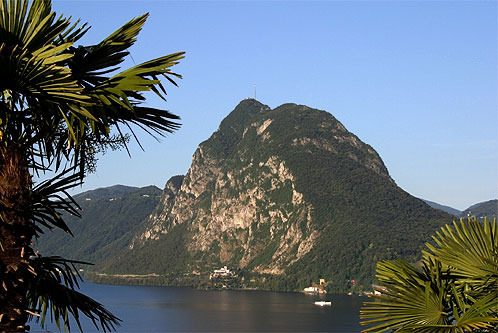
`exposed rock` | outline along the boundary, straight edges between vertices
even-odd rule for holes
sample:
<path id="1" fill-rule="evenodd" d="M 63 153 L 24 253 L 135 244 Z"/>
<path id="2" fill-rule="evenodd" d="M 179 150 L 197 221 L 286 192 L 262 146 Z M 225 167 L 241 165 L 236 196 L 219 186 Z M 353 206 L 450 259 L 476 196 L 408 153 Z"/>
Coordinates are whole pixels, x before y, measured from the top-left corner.
<path id="1" fill-rule="evenodd" d="M 184 176 L 178 175 L 170 178 L 167 182 L 164 189 L 159 203 L 155 210 L 150 214 L 146 221 L 147 228 L 141 233 L 135 236 L 129 246 L 132 250 L 137 243 L 142 243 L 147 240 L 151 239 L 155 240 L 159 239 L 161 234 L 167 233 L 167 227 L 160 221 L 164 221 L 170 212 L 174 202 L 174 200 L 183 182 Z"/>
<path id="2" fill-rule="evenodd" d="M 251 98 L 241 102 L 221 123 L 217 131 L 207 140 L 201 143 L 193 155 L 191 167 L 184 178 L 177 176 L 168 181 L 159 205 L 144 223 L 143 231 L 133 239 L 130 248 L 142 257 L 152 251 L 147 247 L 163 243 L 172 245 L 168 248 L 183 249 L 184 253 L 161 256 L 165 267 L 173 267 L 184 272 L 207 272 L 220 265 L 243 269 L 252 273 L 295 276 L 295 282 L 320 274 L 333 281 L 330 285 L 342 289 L 349 279 L 372 280 L 376 259 L 411 256 L 426 239 L 430 233 L 445 221 L 446 215 L 442 215 L 397 187 L 379 156 L 372 148 L 350 132 L 329 113 L 294 104 L 285 104 L 273 110 Z M 180 255 L 188 260 L 180 262 L 169 255 Z M 148 268 L 155 273 L 163 263 Z M 134 261 L 131 254 L 119 260 Z M 404 238 L 409 238 L 411 243 L 407 244 Z"/>

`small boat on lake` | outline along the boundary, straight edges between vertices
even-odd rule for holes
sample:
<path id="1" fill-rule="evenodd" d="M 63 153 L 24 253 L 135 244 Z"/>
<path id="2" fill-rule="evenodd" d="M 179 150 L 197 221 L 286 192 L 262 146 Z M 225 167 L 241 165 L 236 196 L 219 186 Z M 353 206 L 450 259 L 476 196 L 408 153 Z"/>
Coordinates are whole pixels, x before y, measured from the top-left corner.
<path id="1" fill-rule="evenodd" d="M 332 302 L 328 301 L 315 301 L 314 304 L 320 306 L 331 306 L 332 304 Z"/>

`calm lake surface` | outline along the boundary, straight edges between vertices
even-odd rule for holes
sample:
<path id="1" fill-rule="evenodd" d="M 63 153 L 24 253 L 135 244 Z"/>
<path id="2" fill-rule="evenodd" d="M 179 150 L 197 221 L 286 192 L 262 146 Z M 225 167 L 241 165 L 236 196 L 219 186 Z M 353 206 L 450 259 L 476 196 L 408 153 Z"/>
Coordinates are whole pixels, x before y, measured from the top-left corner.
<path id="1" fill-rule="evenodd" d="M 291 332 L 360 332 L 362 328 L 359 324 L 359 310 L 366 297 L 350 296 L 337 294 L 320 296 L 295 293 L 252 291 L 205 291 L 188 288 L 174 287 L 126 286 L 100 285 L 86 282 L 81 285 L 82 292 L 102 303 L 123 321 L 117 332 L 179 332 L 192 331 L 231 332 L 266 332 L 270 331 Z M 54 323 L 49 325 L 46 330 L 42 330 L 39 325 L 31 322 L 32 332 L 58 331 Z M 97 331 L 90 321 L 85 320 L 82 326 L 85 332 Z M 313 304 L 317 300 L 333 301 L 332 306 L 321 307 Z M 79 331 L 76 325 L 71 327 L 73 332 Z"/>

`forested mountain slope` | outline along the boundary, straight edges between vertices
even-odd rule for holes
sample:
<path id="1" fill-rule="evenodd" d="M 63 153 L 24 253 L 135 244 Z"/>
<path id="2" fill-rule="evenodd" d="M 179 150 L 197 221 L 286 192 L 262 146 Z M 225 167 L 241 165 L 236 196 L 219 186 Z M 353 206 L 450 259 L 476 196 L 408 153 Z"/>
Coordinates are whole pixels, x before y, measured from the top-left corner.
<path id="1" fill-rule="evenodd" d="M 434 202 L 428 200 L 422 199 L 423 201 L 433 208 L 439 209 L 448 213 L 456 217 L 458 217 L 460 216 L 462 212 L 454 208 Z"/>
<path id="2" fill-rule="evenodd" d="M 375 263 L 383 259 L 404 258 L 415 262 L 423 245 L 439 227 L 452 221 L 454 217 L 430 206 L 399 188 L 391 178 L 381 158 L 373 148 L 351 133 L 330 113 L 295 104 L 285 104 L 273 109 L 253 99 L 245 99 L 221 123 L 218 130 L 196 150 L 188 174 L 169 181 L 159 205 L 123 251 L 95 269 L 110 274 L 157 274 L 164 277 L 164 283 L 187 284 L 221 266 L 238 269 L 239 274 L 260 287 L 282 290 L 300 289 L 321 277 L 329 281 L 329 290 L 340 291 L 350 288 L 352 279 L 358 285 L 368 286 L 374 279 Z"/>
<path id="3" fill-rule="evenodd" d="M 478 203 L 469 207 L 461 213 L 461 216 L 465 218 L 470 217 L 474 217 L 482 221 L 486 216 L 490 221 L 498 216 L 498 199 L 493 199 L 495 200 L 491 200 L 484 202 Z"/>
<path id="4" fill-rule="evenodd" d="M 140 188 L 119 185 L 88 191 L 74 196 L 75 201 L 80 205 L 82 218 L 78 218 L 74 216 L 65 216 L 67 223 L 75 237 L 68 234 L 59 229 L 52 231 L 47 230 L 36 242 L 37 248 L 42 255 L 60 255 L 68 258 L 96 263 L 118 252 L 124 247 L 128 246 L 133 236 L 137 231 L 140 224 L 152 211 L 157 205 L 162 192 L 159 188 L 152 186 Z"/>

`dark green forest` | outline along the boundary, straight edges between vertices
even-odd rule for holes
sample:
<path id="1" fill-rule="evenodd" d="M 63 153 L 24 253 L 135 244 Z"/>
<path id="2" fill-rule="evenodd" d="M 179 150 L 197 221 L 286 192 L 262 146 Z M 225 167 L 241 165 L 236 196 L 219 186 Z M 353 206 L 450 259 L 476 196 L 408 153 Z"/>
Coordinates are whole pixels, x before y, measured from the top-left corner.
<path id="1" fill-rule="evenodd" d="M 154 186 L 140 188 L 117 185 L 115 186 L 89 191 L 77 195 L 73 198 L 80 205 L 82 218 L 69 215 L 65 216 L 68 225 L 72 230 L 74 237 L 58 229 L 52 231 L 48 230 L 36 241 L 36 249 L 45 255 L 60 255 L 92 263 L 97 263 L 114 255 L 128 246 L 132 238 L 138 231 L 141 223 L 158 204 L 162 191 Z"/>
<path id="2" fill-rule="evenodd" d="M 40 239 L 39 246 L 45 253 L 58 254 L 93 262 L 95 266 L 85 268 L 86 277 L 96 282 L 110 283 L 193 286 L 201 288 L 254 288 L 268 290 L 298 291 L 325 277 L 329 292 L 342 292 L 370 290 L 375 280 L 375 268 L 378 261 L 402 258 L 413 264 L 418 262 L 423 245 L 439 227 L 457 218 L 439 209 L 431 208 L 428 204 L 399 188 L 389 175 L 388 170 L 375 150 L 345 129 L 343 125 L 329 113 L 294 104 L 285 104 L 273 110 L 254 100 L 245 100 L 223 120 L 218 131 L 200 145 L 211 162 L 216 161 L 225 173 L 224 179 L 228 182 L 227 173 L 243 170 L 235 181 L 237 185 L 224 187 L 230 197 L 237 197 L 249 187 L 260 187 L 268 196 L 269 202 L 257 201 L 262 215 L 269 218 L 269 210 L 278 207 L 289 220 L 285 223 L 277 219 L 270 224 L 255 220 L 250 227 L 253 237 L 249 246 L 258 254 L 243 266 L 239 263 L 245 252 L 239 240 L 248 240 L 249 229 L 238 229 L 220 234 L 207 251 L 195 251 L 188 245 L 197 231 L 190 223 L 207 214 L 216 197 L 214 180 L 207 180 L 203 191 L 192 204 L 193 217 L 189 223 L 176 224 L 172 215 L 163 220 L 168 232 L 159 239 L 135 244 L 133 250 L 129 247 L 135 237 L 146 229 L 149 215 L 165 209 L 160 205 L 167 205 L 170 213 L 176 198 L 171 188 L 179 189 L 182 181 L 189 182 L 188 177 L 176 176 L 169 180 L 164 192 L 155 187 L 136 188 L 117 186 L 86 192 L 75 197 L 82 209 L 83 218 L 67 217 L 76 238 L 60 232 L 49 232 Z M 319 234 L 311 250 L 300 259 L 292 263 L 280 274 L 262 274 L 258 268 L 271 264 L 290 223 L 296 223 L 305 239 L 312 231 Z M 287 180 L 275 189 L 271 179 L 259 180 L 262 174 L 270 172 L 268 167 L 260 164 L 271 157 L 283 161 L 294 176 L 294 181 Z M 292 203 L 293 188 L 302 193 L 304 201 L 311 206 L 312 225 L 306 225 L 304 206 L 296 208 Z M 229 280 L 211 281 L 209 277 L 212 271 L 226 265 L 237 273 Z M 263 145 L 256 128 L 269 119 L 268 138 Z M 232 256 L 229 261 L 221 261 L 220 254 L 222 243 L 230 245 Z M 299 243 L 290 250 L 291 255 L 297 255 Z M 160 204 L 160 195 L 168 195 L 168 200 Z M 199 159 L 197 167 L 203 167 L 204 159 Z M 478 213 L 482 206 L 474 206 L 473 210 Z M 252 163 L 255 167 L 247 168 L 248 163 Z"/>
<path id="3" fill-rule="evenodd" d="M 209 272 L 224 265 L 238 270 L 240 278 L 244 277 L 244 286 L 273 290 L 301 290 L 321 277 L 329 281 L 328 290 L 338 292 L 363 289 L 369 290 L 371 283 L 375 282 L 375 265 L 379 260 L 402 258 L 415 264 L 425 242 L 436 229 L 453 220 L 454 216 L 430 206 L 399 188 L 391 178 L 379 155 L 368 145 L 346 130 L 342 124 L 329 113 L 294 104 L 285 104 L 273 110 L 254 100 L 243 100 L 221 123 L 218 131 L 200 145 L 211 162 L 215 160 L 225 173 L 243 170 L 236 180 L 239 185 L 226 188 L 229 197 L 236 197 L 250 186 L 256 186 L 261 173 L 269 171 L 257 165 L 273 156 L 284 162 L 295 177 L 294 185 L 288 181 L 278 188 L 272 188 L 270 179 L 258 185 L 267 193 L 272 202 L 258 202 L 263 215 L 268 214 L 269 206 L 278 207 L 285 212 L 292 209 L 292 184 L 312 208 L 312 226 L 307 226 L 304 219 L 300 225 L 303 238 L 315 230 L 320 234 L 311 250 L 299 260 L 288 266 L 281 275 L 259 274 L 257 268 L 271 263 L 282 236 L 287 230 L 283 221 L 277 222 L 270 236 L 270 224 L 253 221 L 251 228 L 256 236 L 250 246 L 258 254 L 244 267 L 238 266 L 244 251 L 236 239 L 247 239 L 247 230 L 240 229 L 220 235 L 219 241 L 232 244 L 232 257 L 229 262 L 221 262 L 219 242 L 215 241 L 208 251 L 191 251 L 186 246 L 196 230 L 186 223 L 172 227 L 162 239 L 150 242 L 131 251 L 123 250 L 118 257 L 110 258 L 95 268 L 110 274 L 125 274 L 130 271 L 139 274 L 158 273 L 162 278 L 155 278 L 156 283 L 204 286 Z M 193 202 L 194 220 L 198 214 L 208 214 L 213 199 L 214 182 L 207 181 L 204 192 Z M 256 128 L 268 120 L 272 121 L 266 131 L 268 138 L 262 145 Z M 299 219 L 300 214 L 294 214 L 292 219 Z M 247 168 L 249 162 L 258 167 Z M 198 160 L 199 168 L 206 161 Z M 355 279 L 355 287 L 350 283 Z"/>

